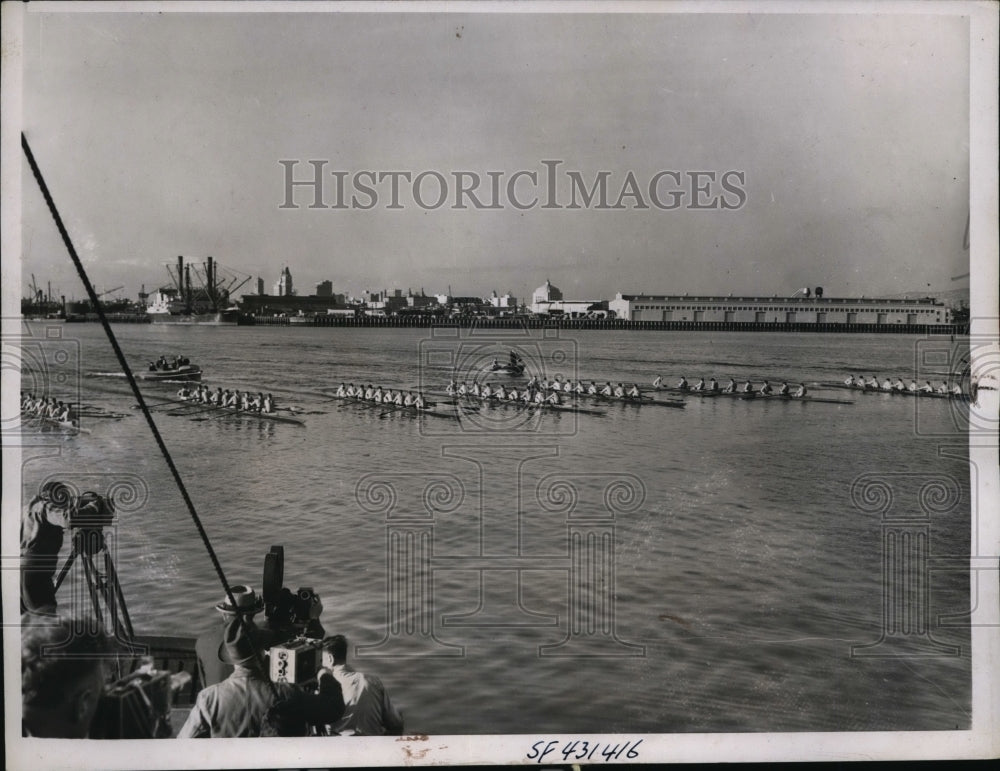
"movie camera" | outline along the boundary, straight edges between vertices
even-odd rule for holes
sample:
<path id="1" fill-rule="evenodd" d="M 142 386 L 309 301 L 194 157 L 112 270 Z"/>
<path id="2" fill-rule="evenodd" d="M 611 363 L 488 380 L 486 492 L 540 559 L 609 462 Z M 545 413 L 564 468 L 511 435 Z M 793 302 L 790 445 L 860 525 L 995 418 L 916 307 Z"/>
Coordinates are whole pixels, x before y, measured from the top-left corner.
<path id="1" fill-rule="evenodd" d="M 275 682 L 299 684 L 314 680 L 321 667 L 332 668 L 333 658 L 324 641 L 325 634 L 319 618 L 323 608 L 320 598 L 311 587 L 301 587 L 294 593 L 284 586 L 284 554 L 282 546 L 273 546 L 265 558 L 262 586 L 262 596 L 265 604 L 264 612 L 271 630 L 286 641 L 271 646 L 268 652 L 270 679 Z"/>

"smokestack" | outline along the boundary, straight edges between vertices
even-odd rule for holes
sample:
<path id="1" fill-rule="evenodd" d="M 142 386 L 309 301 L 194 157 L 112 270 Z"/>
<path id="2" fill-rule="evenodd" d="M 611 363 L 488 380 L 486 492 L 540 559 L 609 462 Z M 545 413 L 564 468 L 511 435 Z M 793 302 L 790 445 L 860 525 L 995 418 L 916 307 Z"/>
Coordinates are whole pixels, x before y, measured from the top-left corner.
<path id="1" fill-rule="evenodd" d="M 207 279 L 209 292 L 214 295 L 215 284 L 214 271 L 213 258 L 209 255 L 207 258 Z"/>
<path id="2" fill-rule="evenodd" d="M 190 265 L 186 265 L 184 275 L 184 290 L 185 298 L 190 302 L 191 292 Z"/>
<path id="3" fill-rule="evenodd" d="M 178 289 L 183 295 L 184 287 L 183 283 L 184 269 L 184 263 L 183 256 L 177 256 L 177 276 L 176 280 L 178 285 Z"/>

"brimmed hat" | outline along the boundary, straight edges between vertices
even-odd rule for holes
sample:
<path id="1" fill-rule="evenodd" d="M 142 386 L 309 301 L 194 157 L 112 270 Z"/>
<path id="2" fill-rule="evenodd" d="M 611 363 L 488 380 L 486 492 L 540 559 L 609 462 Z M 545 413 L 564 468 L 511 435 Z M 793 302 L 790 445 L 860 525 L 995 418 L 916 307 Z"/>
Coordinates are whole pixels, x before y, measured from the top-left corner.
<path id="1" fill-rule="evenodd" d="M 224 646 L 222 659 L 235 665 L 245 664 L 256 659 L 259 645 L 255 645 L 256 641 L 255 627 L 250 623 L 245 623 L 240 619 L 234 619 L 225 627 L 223 639 Z"/>
<path id="2" fill-rule="evenodd" d="M 252 587 L 244 585 L 236 585 L 231 587 L 231 591 L 236 603 L 235 607 L 230 603 L 228 597 L 224 597 L 222 601 L 215 606 L 218 611 L 228 613 L 234 613 L 241 611 L 245 614 L 253 614 L 262 611 L 264 607 L 264 601 L 262 597 L 257 595 Z"/>

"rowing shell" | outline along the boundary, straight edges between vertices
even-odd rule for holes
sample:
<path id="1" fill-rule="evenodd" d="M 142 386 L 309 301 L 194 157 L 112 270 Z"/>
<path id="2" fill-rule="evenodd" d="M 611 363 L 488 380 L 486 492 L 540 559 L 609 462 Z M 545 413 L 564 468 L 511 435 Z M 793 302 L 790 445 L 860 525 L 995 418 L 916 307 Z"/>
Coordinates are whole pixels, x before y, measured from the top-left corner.
<path id="1" fill-rule="evenodd" d="M 851 400 L 835 399 L 807 396 L 801 396 L 774 394 L 763 394 L 752 392 L 751 393 L 729 394 L 724 394 L 730 396 L 737 396 L 742 400 L 748 401 L 761 400 L 774 400 L 786 402 L 806 402 L 836 404 L 844 404 L 849 405 L 855 403 Z"/>
<path id="2" fill-rule="evenodd" d="M 969 398 L 964 394 L 957 394 L 934 392 L 901 390 L 897 389 L 886 390 L 873 388 L 866 386 L 852 386 L 845 383 L 813 383 L 814 387 L 825 389 L 839 389 L 868 394 L 877 394 L 895 396 L 906 396 L 920 398 L 951 399 L 966 400 Z"/>
<path id="3" fill-rule="evenodd" d="M 203 412 L 217 412 L 223 415 L 229 415 L 251 419 L 260 419 L 305 426 L 304 422 L 299 419 L 270 413 L 251 411 L 246 411 L 233 407 L 226 407 L 217 405 L 205 404 L 199 401 L 191 399 L 179 399 L 171 401 L 179 405 L 195 407 L 201 407 Z"/>
<path id="4" fill-rule="evenodd" d="M 608 396 L 603 394 L 577 393 L 574 392 L 568 395 L 574 398 L 589 398 L 594 399 L 600 402 L 615 403 L 639 407 L 642 406 L 657 406 L 671 408 L 679 408 L 683 409 L 686 406 L 684 401 L 659 401 L 647 396 L 633 397 L 626 396 L 622 397 Z"/>
<path id="5" fill-rule="evenodd" d="M 471 394 L 460 395 L 456 394 L 452 395 L 444 394 L 459 404 L 464 404 L 464 400 L 476 404 L 486 404 L 499 407 L 514 407 L 522 409 L 541 409 L 556 412 L 567 412 L 600 416 L 605 414 L 603 411 L 546 402 L 539 403 L 534 401 L 526 403 L 521 400 L 501 400 L 494 396 L 484 397 Z"/>
<path id="6" fill-rule="evenodd" d="M 50 417 L 27 414 L 22 414 L 22 422 L 34 420 L 38 421 L 44 425 L 60 428 L 70 433 L 80 433 L 87 434 L 91 433 L 89 429 L 82 428 L 71 421 L 61 421 Z"/>
<path id="7" fill-rule="evenodd" d="M 427 408 L 436 405 L 428 402 L 424 409 L 419 409 L 412 405 L 397 405 L 393 403 L 377 402 L 354 396 L 342 396 L 335 394 L 328 394 L 329 398 L 336 399 L 349 403 L 353 403 L 358 405 L 375 409 L 383 409 L 387 411 L 396 411 L 417 416 L 423 416 L 459 420 L 459 415 L 440 412 Z"/>

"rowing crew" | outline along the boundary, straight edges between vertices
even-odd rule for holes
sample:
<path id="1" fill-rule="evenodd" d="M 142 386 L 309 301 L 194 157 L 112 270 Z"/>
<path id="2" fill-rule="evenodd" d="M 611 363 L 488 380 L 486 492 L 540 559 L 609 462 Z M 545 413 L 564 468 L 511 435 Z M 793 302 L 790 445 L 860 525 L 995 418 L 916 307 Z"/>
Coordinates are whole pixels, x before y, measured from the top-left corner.
<path id="1" fill-rule="evenodd" d="M 70 405 L 59 400 L 54 397 L 35 397 L 33 393 L 27 392 L 21 392 L 20 410 L 22 414 L 64 422 L 77 423 L 77 417 Z"/>
<path id="2" fill-rule="evenodd" d="M 962 391 L 959 384 L 949 387 L 946 381 L 942 380 L 941 385 L 936 388 L 926 379 L 924 386 L 918 386 L 913 378 L 907 386 L 898 376 L 894 383 L 889 377 L 880 382 L 877 376 L 873 375 L 867 380 L 862 376 L 851 375 L 843 382 L 847 387 L 869 390 L 888 392 L 935 393 L 943 395 L 962 396 Z"/>
<path id="3" fill-rule="evenodd" d="M 807 389 L 805 384 L 799 384 L 798 388 L 793 392 L 787 381 L 783 381 L 776 391 L 766 379 L 756 388 L 750 380 L 746 380 L 741 387 L 732 377 L 725 387 L 720 387 L 718 381 L 713 377 L 709 379 L 708 384 L 702 377 L 693 387 L 683 376 L 673 389 L 680 391 L 755 395 L 800 398 L 807 395 Z M 657 377 L 653 382 L 654 388 L 662 388 L 662 377 Z"/>
<path id="4" fill-rule="evenodd" d="M 428 409 L 422 393 L 418 392 L 415 394 L 411 391 L 406 392 L 402 390 L 384 389 L 380 386 L 374 386 L 370 383 L 366 386 L 356 386 L 352 383 L 347 385 L 341 383 L 336 392 L 337 398 L 353 398 L 378 404 L 402 407 L 411 407 L 417 410 L 424 410 Z"/>
<path id="5" fill-rule="evenodd" d="M 269 392 L 266 396 L 261 391 L 255 396 L 246 391 L 240 392 L 236 389 L 232 390 L 219 388 L 212 392 L 206 385 L 202 384 L 192 388 L 186 385 L 180 388 L 177 393 L 178 397 L 185 401 L 192 401 L 202 404 L 239 410 L 239 411 L 269 414 L 277 411 L 274 398 Z"/>
<path id="6" fill-rule="evenodd" d="M 516 387 L 507 388 L 502 383 L 495 388 L 485 383 L 481 388 L 478 383 L 473 383 L 471 387 L 465 382 L 458 384 L 451 380 L 446 388 L 446 393 L 451 396 L 465 396 L 478 398 L 484 400 L 492 399 L 512 403 L 521 403 L 525 405 L 545 405 L 560 406 L 562 402 L 559 390 L 546 390 L 528 385 L 519 391 Z"/>

